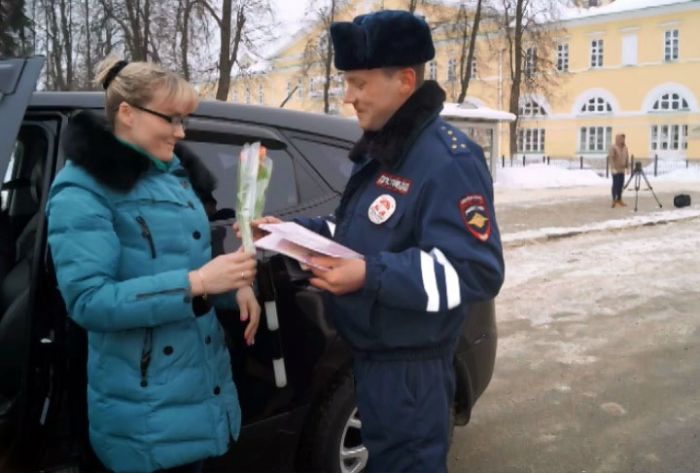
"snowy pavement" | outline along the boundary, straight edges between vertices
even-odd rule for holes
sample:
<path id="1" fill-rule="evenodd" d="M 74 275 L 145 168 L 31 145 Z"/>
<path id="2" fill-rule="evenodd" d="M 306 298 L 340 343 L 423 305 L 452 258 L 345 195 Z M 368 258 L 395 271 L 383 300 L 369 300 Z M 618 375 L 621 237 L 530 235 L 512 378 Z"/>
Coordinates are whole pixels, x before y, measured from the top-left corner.
<path id="1" fill-rule="evenodd" d="M 665 207 L 658 209 L 651 195 L 640 195 L 640 210 L 609 208 L 608 185 L 527 189 L 496 186 L 497 214 L 505 242 L 506 280 L 496 304 L 499 335 L 496 368 L 490 385 L 475 407 L 470 425 L 456 429 L 448 463 L 451 473 L 683 473 L 700 472 L 700 325 L 700 180 L 664 181 L 651 182 Z M 676 209 L 672 206 L 673 194 L 686 190 L 693 198 L 692 208 Z"/>
<path id="2" fill-rule="evenodd" d="M 638 194 L 638 211 L 634 211 L 635 193 L 633 182 L 623 194 L 623 199 L 628 205 L 623 208 L 611 208 L 610 180 L 602 179 L 590 171 L 570 171 L 542 166 L 531 166 L 526 168 L 506 169 L 508 176 L 501 175 L 495 186 L 496 217 L 501 230 L 504 246 L 508 247 L 587 233 L 666 223 L 700 217 L 700 173 L 691 171 L 650 179 L 650 183 L 661 204 L 661 209 L 645 184 L 641 184 Z M 681 192 L 691 195 L 691 206 L 680 209 L 673 207 L 673 197 Z"/>

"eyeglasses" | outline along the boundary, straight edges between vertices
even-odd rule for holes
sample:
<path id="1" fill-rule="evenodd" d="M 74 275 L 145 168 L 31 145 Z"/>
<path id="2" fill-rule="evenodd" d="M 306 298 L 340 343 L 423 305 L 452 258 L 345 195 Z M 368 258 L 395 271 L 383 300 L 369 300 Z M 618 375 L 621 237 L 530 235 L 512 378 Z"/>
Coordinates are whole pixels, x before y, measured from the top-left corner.
<path id="1" fill-rule="evenodd" d="M 187 127 L 188 118 L 183 116 L 177 115 L 169 116 L 153 110 L 137 105 L 129 104 L 135 108 L 159 117 L 171 124 L 172 127 L 175 128 L 181 126 L 184 131 Z"/>

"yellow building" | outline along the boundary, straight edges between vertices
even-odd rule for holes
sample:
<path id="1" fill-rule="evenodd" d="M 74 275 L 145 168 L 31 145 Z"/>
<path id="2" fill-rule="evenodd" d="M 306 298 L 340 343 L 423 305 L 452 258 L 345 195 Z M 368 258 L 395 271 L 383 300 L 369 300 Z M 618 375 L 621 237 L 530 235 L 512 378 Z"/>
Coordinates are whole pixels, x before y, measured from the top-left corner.
<path id="1" fill-rule="evenodd" d="M 524 93 L 520 99 L 518 154 L 539 160 L 542 156 L 604 158 L 613 136 L 625 132 L 630 152 L 640 158 L 658 155 L 660 159 L 700 159 L 700 141 L 697 130 L 700 120 L 700 0 L 628 0 L 602 1 L 588 0 L 583 7 L 563 10 L 558 20 L 548 26 L 553 47 L 544 59 L 534 43 L 524 45 L 537 59 L 535 71 L 544 63 L 553 69 L 540 93 Z M 278 106 L 289 96 L 285 108 L 323 112 L 323 69 L 307 46 L 321 29 L 321 22 L 304 27 L 252 74 L 235 80 L 231 96 L 232 101 Z M 507 110 L 510 91 L 508 56 L 503 38 L 492 25 L 484 24 L 477 41 L 474 71 L 466 101 Z M 458 39 L 451 36 L 444 25 L 433 32 L 437 58 L 428 65 L 427 77 L 438 80 L 448 94 L 448 100 L 455 101 L 459 91 L 456 73 L 460 48 Z M 383 8 L 406 8 L 408 1 L 363 1 L 355 1 L 338 13 L 338 20 L 347 20 L 358 14 Z M 352 115 L 352 109 L 342 105 L 343 77 L 334 71 L 334 79 L 330 86 L 331 104 L 330 113 Z M 428 18 L 450 18 L 458 7 L 425 1 L 418 12 Z M 508 130 L 504 125 L 501 132 L 501 150 L 508 150 Z"/>

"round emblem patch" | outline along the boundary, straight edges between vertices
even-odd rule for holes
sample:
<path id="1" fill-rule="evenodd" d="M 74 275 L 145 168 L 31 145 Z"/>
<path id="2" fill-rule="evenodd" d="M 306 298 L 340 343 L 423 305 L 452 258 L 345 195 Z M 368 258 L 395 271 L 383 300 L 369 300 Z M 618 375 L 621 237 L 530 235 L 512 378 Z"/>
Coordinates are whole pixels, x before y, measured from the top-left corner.
<path id="1" fill-rule="evenodd" d="M 388 220 L 392 216 L 396 209 L 396 201 L 394 197 L 388 194 L 385 194 L 378 197 L 370 206 L 368 212 L 368 216 L 371 222 L 375 224 L 382 224 Z"/>

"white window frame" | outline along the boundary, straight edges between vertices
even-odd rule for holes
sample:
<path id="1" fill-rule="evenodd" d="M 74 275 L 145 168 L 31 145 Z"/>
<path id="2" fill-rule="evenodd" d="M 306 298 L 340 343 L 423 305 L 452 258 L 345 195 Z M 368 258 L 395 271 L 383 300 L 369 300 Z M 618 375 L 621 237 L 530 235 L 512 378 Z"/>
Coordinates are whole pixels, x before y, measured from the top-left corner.
<path id="1" fill-rule="evenodd" d="M 476 78 L 477 76 L 478 69 L 477 64 L 477 60 L 474 58 L 473 58 L 470 65 L 470 77 L 472 78 Z"/>
<path id="2" fill-rule="evenodd" d="M 428 67 L 428 79 L 431 80 L 437 80 L 437 60 L 433 60 L 429 62 Z"/>
<path id="3" fill-rule="evenodd" d="M 687 99 L 682 96 L 682 95 L 675 92 L 670 92 L 662 95 L 655 101 L 652 107 L 652 111 L 659 112 L 689 111 L 689 105 Z"/>
<path id="4" fill-rule="evenodd" d="M 457 80 L 457 60 L 451 57 L 448 61 L 447 76 L 447 80 L 448 82 L 452 82 Z"/>
<path id="5" fill-rule="evenodd" d="M 633 33 L 634 34 L 628 34 L 623 36 L 622 41 L 622 65 L 627 66 L 636 65 L 638 58 L 638 48 L 637 35 Z"/>
<path id="6" fill-rule="evenodd" d="M 258 84 L 258 103 L 261 105 L 265 104 L 264 103 L 264 91 L 263 86 L 262 84 Z"/>
<path id="7" fill-rule="evenodd" d="M 661 124 L 659 125 L 652 125 L 650 129 L 650 149 L 655 152 L 680 151 L 687 151 L 688 147 L 688 124 Z"/>
<path id="8" fill-rule="evenodd" d="M 579 128 L 579 143 L 578 150 L 582 153 L 606 153 L 612 142 L 612 127 L 594 126 L 587 126 Z"/>
<path id="9" fill-rule="evenodd" d="M 522 128 L 518 130 L 517 147 L 519 153 L 544 153 L 546 133 L 544 128 Z"/>
<path id="10" fill-rule="evenodd" d="M 679 29 L 671 29 L 664 32 L 664 58 L 665 62 L 671 62 L 679 60 Z"/>
<path id="11" fill-rule="evenodd" d="M 537 71 L 537 48 L 533 46 L 526 49 L 525 53 L 525 57 L 523 71 L 526 76 L 529 77 L 533 76 Z"/>
<path id="12" fill-rule="evenodd" d="M 546 116 L 546 112 L 542 106 L 538 102 L 534 100 L 527 100 L 519 109 L 519 115 L 522 117 L 531 117 Z"/>
<path id="13" fill-rule="evenodd" d="M 300 100 L 304 98 L 304 94 L 305 92 L 303 79 L 299 79 L 297 83 L 297 92 L 299 96 Z"/>
<path id="14" fill-rule="evenodd" d="M 592 97 L 585 103 L 583 105 L 580 111 L 581 114 L 603 114 L 612 113 L 612 106 L 608 101 L 601 97 Z"/>
<path id="15" fill-rule="evenodd" d="M 598 68 L 602 68 L 604 63 L 604 40 L 600 38 L 596 38 L 591 40 L 590 47 L 590 67 L 594 69 Z"/>
<path id="16" fill-rule="evenodd" d="M 559 72 L 568 72 L 569 68 L 569 43 L 559 43 L 557 46 L 557 63 L 556 67 Z"/>
<path id="17" fill-rule="evenodd" d="M 248 83 L 245 87 L 245 103 L 247 104 L 251 104 L 252 99 L 252 95 L 250 86 Z"/>

